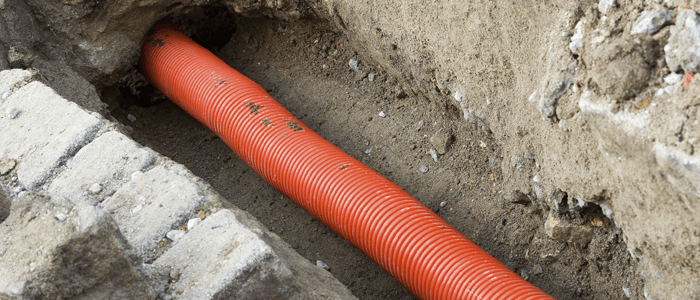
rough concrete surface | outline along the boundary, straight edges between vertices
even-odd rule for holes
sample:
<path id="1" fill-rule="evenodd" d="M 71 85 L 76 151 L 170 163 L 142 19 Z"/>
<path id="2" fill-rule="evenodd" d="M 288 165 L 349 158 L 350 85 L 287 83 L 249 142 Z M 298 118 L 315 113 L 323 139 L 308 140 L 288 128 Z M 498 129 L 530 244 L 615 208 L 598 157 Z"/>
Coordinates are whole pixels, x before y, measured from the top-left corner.
<path id="1" fill-rule="evenodd" d="M 153 299 L 155 294 L 150 285 L 146 282 L 140 269 L 141 261 L 131 248 L 111 217 L 101 209 L 86 204 L 70 205 L 53 203 L 48 198 L 28 192 L 13 203 L 11 216 L 0 225 L 0 281 L 0 298 L 19 299 L 65 299 L 80 295 L 86 296 L 81 299 Z"/>
<path id="2" fill-rule="evenodd" d="M 324 290 L 325 285 L 301 285 L 305 281 L 293 272 L 266 242 L 259 235 L 264 232 L 254 232 L 239 222 L 233 212 L 226 210 L 221 210 L 209 216 L 164 254 L 153 263 L 155 267 L 170 269 L 180 274 L 177 280 L 172 283 L 170 289 L 174 297 L 181 299 L 348 299 L 356 299 L 346 289 L 336 290 Z M 315 272 L 326 272 L 321 269 Z"/>
<path id="3" fill-rule="evenodd" d="M 510 204 L 531 203 L 525 208 L 510 205 L 488 221 L 490 230 L 501 231 L 502 215 L 523 210 L 508 218 L 520 226 L 537 222 L 536 232 L 514 247 L 523 255 L 541 244 L 549 214 L 578 226 L 602 217 L 612 245 L 625 244 L 629 258 L 620 257 L 619 265 L 639 269 L 643 283 L 605 269 L 596 261 L 615 251 L 594 252 L 592 246 L 606 247 L 597 235 L 586 247 L 560 241 L 547 246 L 578 262 L 574 268 L 562 256 L 542 256 L 546 264 L 542 285 L 557 285 L 552 271 L 579 283 L 574 286 L 552 286 L 551 292 L 566 298 L 604 298 L 692 299 L 700 293 L 699 221 L 697 217 L 700 137 L 698 85 L 693 76 L 700 64 L 697 43 L 699 1 L 515 1 L 481 2 L 415 0 L 388 2 L 335 0 L 223 1 L 121 1 L 114 5 L 89 1 L 5 0 L 0 15 L 0 52 L 8 51 L 7 63 L 0 58 L 0 64 L 36 68 L 43 61 L 59 61 L 102 89 L 121 80 L 137 62 L 138 46 L 153 23 L 167 15 L 194 34 L 197 22 L 187 18 L 200 13 L 208 20 L 225 13 L 236 22 L 234 37 L 209 36 L 208 40 L 230 64 L 260 66 L 245 71 L 264 80 L 289 80 L 292 62 L 305 67 L 292 75 L 348 94 L 340 95 L 327 88 L 320 108 L 326 115 L 304 110 L 309 94 L 295 90 L 292 83 L 270 84 L 265 87 L 292 107 L 317 129 L 340 128 L 331 117 L 335 110 L 366 106 L 365 114 L 342 122 L 372 122 L 365 134 L 365 126 L 349 125 L 359 141 L 348 147 L 366 162 L 401 181 L 406 190 L 417 184 L 418 167 L 424 165 L 432 194 L 442 193 L 456 211 L 466 211 L 474 185 L 483 188 L 498 183 L 499 195 L 524 194 Z M 123 94 L 124 123 L 147 129 L 143 142 L 162 137 L 162 142 L 179 143 L 174 135 L 145 118 L 164 113 L 158 108 L 129 108 L 143 100 Z M 451 128 L 455 141 L 436 162 L 419 161 L 429 152 L 423 146 L 439 128 Z M 400 133 L 419 122 L 410 118 L 412 108 L 439 111 L 424 124 L 434 131 L 402 137 Z M 8 107 L 2 102 L 3 122 L 20 122 L 24 116 L 19 106 Z M 47 176 L 22 173 L 24 184 L 34 185 Z M 18 177 L 28 160 L 14 156 Z M 614 287 L 597 278 L 615 278 L 624 283 Z M 484 237 L 479 244 L 496 249 L 498 243 Z M 379 111 L 386 113 L 384 119 L 402 126 L 376 122 Z M 406 170 L 393 168 L 391 162 L 407 162 Z M 674 72 L 682 76 L 680 81 L 663 81 Z M 276 202 L 250 205 L 262 211 Z M 2 142 L 23 138 L 16 135 L 0 136 Z M 370 72 L 379 78 L 371 88 L 368 82 Z M 172 155 L 192 159 L 192 155 L 172 150 Z M 423 202 L 430 206 L 445 200 L 432 198 Z M 219 30 L 209 21 L 208 34 Z M 391 119 L 408 109 L 403 120 Z M 207 4 L 218 12 L 207 16 Z M 205 133 L 199 142 L 215 139 Z M 356 70 L 350 69 L 350 59 L 357 61 Z M 637 289 L 622 285 L 637 281 Z M 405 153 L 413 157 L 407 160 L 395 153 Z M 534 269 L 529 264 L 516 269 Z M 129 113 L 137 121 L 126 121 Z M 466 213 L 453 218 L 467 219 Z M 257 181 L 249 178 L 243 185 Z"/>
<path id="4" fill-rule="evenodd" d="M 103 125 L 99 118 L 81 109 L 77 104 L 70 102 L 56 94 L 52 89 L 37 81 L 25 85 L 0 103 L 0 112 L 15 109 L 18 113 L 12 118 L 5 114 L 0 121 L 0 152 L 4 158 L 10 158 L 17 161 L 16 171 L 20 184 L 27 190 L 35 189 L 51 176 L 53 171 L 71 155 L 94 138 Z"/>
<path id="5" fill-rule="evenodd" d="M 110 131 L 100 136 L 77 152 L 74 157 L 67 161 L 64 170 L 51 181 L 48 191 L 52 197 L 62 197 L 72 201 L 95 205 L 111 195 L 126 182 L 132 179 L 132 174 L 144 170 L 155 162 L 157 157 L 155 153 L 138 145 L 126 136 L 118 132 Z"/>
<path id="6" fill-rule="evenodd" d="M 171 230 L 185 223 L 195 209 L 203 207 L 207 200 L 199 187 L 182 174 L 160 165 L 142 174 L 134 174 L 133 178 L 102 203 L 102 207 L 114 216 L 121 230 L 140 255 L 144 255 L 150 250 Z"/>

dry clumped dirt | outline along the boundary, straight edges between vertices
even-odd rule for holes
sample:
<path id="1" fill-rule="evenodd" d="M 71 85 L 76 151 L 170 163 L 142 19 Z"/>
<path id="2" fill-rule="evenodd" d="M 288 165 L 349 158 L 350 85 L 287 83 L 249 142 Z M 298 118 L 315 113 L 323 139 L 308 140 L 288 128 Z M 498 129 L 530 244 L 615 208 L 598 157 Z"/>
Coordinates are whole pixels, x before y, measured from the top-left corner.
<path id="1" fill-rule="evenodd" d="M 536 168 L 532 154 L 516 161 L 503 157 L 502 150 L 488 126 L 482 122 L 464 122 L 462 110 L 447 101 L 438 102 L 405 89 L 399 81 L 373 62 L 345 36 L 326 23 L 312 20 L 289 22 L 265 18 L 234 17 L 214 8 L 196 9 L 172 21 L 232 66 L 257 82 L 305 124 L 335 145 L 396 183 L 509 268 L 558 299 L 612 299 L 625 297 L 622 287 L 641 295 L 642 279 L 635 272 L 636 263 L 626 250 L 620 230 L 594 204 L 579 211 L 563 213 L 566 221 L 591 227 L 595 238 L 579 243 L 553 240 L 545 233 L 543 225 L 551 212 L 548 206 L 521 192 L 514 192 L 505 185 L 502 165 L 516 164 L 523 168 Z M 104 99 L 110 99 L 110 114 L 133 129 L 132 136 L 139 142 L 183 164 L 209 182 L 233 204 L 251 213 L 311 261 L 321 260 L 331 266 L 331 272 L 360 299 L 414 299 L 411 294 L 363 254 L 272 188 L 242 162 L 209 130 L 147 86 L 137 89 L 138 95 L 134 95 L 126 82 L 102 91 Z M 226 20 L 226 26 L 203 25 L 202 19 Z M 357 72 L 350 65 L 350 59 L 359 61 Z M 431 149 L 437 153 L 437 163 L 431 154 Z M 129 113 L 136 118 L 133 122 L 128 119 Z"/>

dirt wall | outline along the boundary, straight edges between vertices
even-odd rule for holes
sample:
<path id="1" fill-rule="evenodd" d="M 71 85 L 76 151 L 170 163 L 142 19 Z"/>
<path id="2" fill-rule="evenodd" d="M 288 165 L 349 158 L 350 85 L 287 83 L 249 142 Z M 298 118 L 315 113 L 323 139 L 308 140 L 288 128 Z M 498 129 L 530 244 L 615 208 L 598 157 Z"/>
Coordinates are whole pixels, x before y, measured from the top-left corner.
<path id="1" fill-rule="evenodd" d="M 500 161 L 506 187 L 517 194 L 546 204 L 551 220 L 566 219 L 584 206 L 597 205 L 622 229 L 631 254 L 638 259 L 647 282 L 646 295 L 654 299 L 674 298 L 691 299 L 698 294 L 699 246 L 700 160 L 697 153 L 698 142 L 698 82 L 665 80 L 670 75 L 698 72 L 668 65 L 666 47 L 688 22 L 676 23 L 683 10 L 700 11 L 698 2 L 626 0 L 616 1 L 498 1 L 472 2 L 440 0 L 375 2 L 371 1 L 320 0 L 255 1 L 232 0 L 220 2 L 232 12 L 247 17 L 273 18 L 288 21 L 309 19 L 329 21 L 355 45 L 356 49 L 391 76 L 409 93 L 446 107 L 459 117 L 452 122 L 467 122 L 493 136 L 502 149 Z M 186 13 L 189 6 L 212 4 L 206 1 L 102 1 L 6 0 L 0 14 L 4 26 L 1 51 L 8 51 L 8 66 L 33 67 L 48 60 L 66 67 L 45 73 L 45 79 L 61 78 L 68 66 L 98 88 L 117 82 L 136 61 L 140 42 L 154 22 L 164 17 Z M 658 18 L 640 32 L 640 20 L 649 12 L 661 11 Z M 100 110 L 93 93 L 81 96 Z"/>

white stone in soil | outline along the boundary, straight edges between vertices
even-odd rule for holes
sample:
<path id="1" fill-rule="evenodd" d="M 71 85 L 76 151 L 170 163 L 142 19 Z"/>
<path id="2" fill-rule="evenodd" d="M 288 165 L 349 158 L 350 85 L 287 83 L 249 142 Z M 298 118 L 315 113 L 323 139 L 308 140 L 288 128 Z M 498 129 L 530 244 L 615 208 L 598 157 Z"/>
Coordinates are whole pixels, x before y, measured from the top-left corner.
<path id="1" fill-rule="evenodd" d="M 419 171 L 422 173 L 426 173 L 430 170 L 429 169 L 426 165 L 421 165 L 423 166 L 419 167 Z"/>
<path id="2" fill-rule="evenodd" d="M 199 218 L 193 218 L 195 219 L 190 219 L 187 224 L 187 230 L 189 231 L 193 230 L 196 226 L 200 224 L 203 221 Z"/>
<path id="3" fill-rule="evenodd" d="M 601 0 L 598 5 L 598 7 L 599 11 L 603 14 L 606 14 L 609 8 L 615 5 L 616 4 L 616 0 Z"/>
<path id="4" fill-rule="evenodd" d="M 666 46 L 664 46 L 665 57 L 668 66 L 671 71 L 680 73 L 691 72 L 700 72 L 700 17 L 693 10 L 685 9 L 680 12 L 676 18 L 675 25 L 671 30 L 671 35 Z"/>
<path id="5" fill-rule="evenodd" d="M 349 65 L 355 72 L 359 72 L 359 61 L 355 59 L 350 59 L 349 61 Z"/>
<path id="6" fill-rule="evenodd" d="M 175 242 L 179 241 L 181 238 L 185 236 L 186 232 L 182 230 L 170 230 L 165 236 L 174 242 Z"/>
<path id="7" fill-rule="evenodd" d="M 317 260 L 316 262 L 316 266 L 317 266 L 326 270 L 326 271 L 330 271 L 330 267 L 327 264 L 320 260 Z"/>
<path id="8" fill-rule="evenodd" d="M 20 111 L 20 110 L 15 107 L 11 107 L 6 110 L 6 117 L 10 119 L 14 119 L 19 115 Z"/>
<path id="9" fill-rule="evenodd" d="M 573 36 L 571 38 L 569 47 L 572 53 L 575 54 L 579 54 L 583 47 L 583 37 L 585 33 L 585 20 L 580 20 L 575 27 L 575 32 Z M 532 96 L 529 98 L 533 98 Z"/>
<path id="10" fill-rule="evenodd" d="M 672 21 L 672 11 L 664 8 L 657 8 L 652 10 L 647 10 L 642 13 L 633 24 L 631 34 L 637 34 L 644 33 L 653 34 L 660 30 L 663 26 Z"/>

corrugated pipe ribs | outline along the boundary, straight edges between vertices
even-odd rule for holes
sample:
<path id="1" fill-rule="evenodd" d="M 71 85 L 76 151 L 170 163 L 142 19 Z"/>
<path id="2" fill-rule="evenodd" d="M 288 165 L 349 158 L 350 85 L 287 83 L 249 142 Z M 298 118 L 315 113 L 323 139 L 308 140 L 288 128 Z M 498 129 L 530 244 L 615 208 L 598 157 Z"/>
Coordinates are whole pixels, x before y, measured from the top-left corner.
<path id="1" fill-rule="evenodd" d="M 517 275 L 466 238 L 438 216 L 399 187 L 328 142 L 304 125 L 257 84 L 232 68 L 205 48 L 201 47 L 170 24 L 160 23 L 142 46 L 142 68 L 148 80 L 171 100 L 213 131 L 242 159 L 263 178 L 282 193 L 362 251 L 420 299 L 554 299 Z"/>

